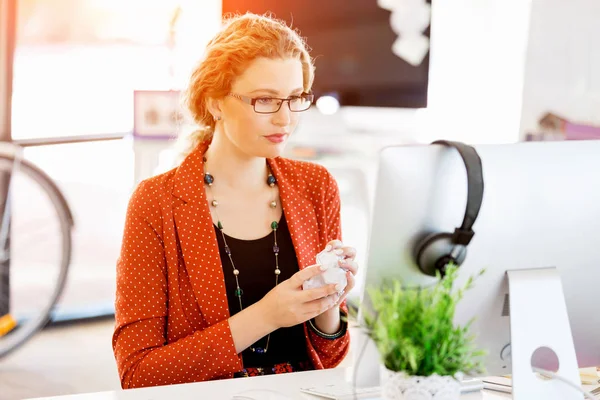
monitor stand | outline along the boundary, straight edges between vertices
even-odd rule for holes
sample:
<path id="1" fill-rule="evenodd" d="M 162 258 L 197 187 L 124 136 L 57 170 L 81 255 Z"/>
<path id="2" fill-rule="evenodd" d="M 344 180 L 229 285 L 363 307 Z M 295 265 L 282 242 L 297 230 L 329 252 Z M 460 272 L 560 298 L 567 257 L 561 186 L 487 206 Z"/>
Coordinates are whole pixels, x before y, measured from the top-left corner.
<path id="1" fill-rule="evenodd" d="M 581 388 L 581 382 L 571 330 L 561 280 L 556 267 L 549 268 L 514 270 L 507 271 L 509 291 L 510 313 L 510 323 L 513 399 L 518 400 L 542 399 L 547 400 L 582 400 L 584 395 L 558 379 L 544 379 L 532 371 L 531 361 L 533 353 L 539 348 L 546 347 L 552 349 L 558 357 L 559 366 L 556 374 Z"/>

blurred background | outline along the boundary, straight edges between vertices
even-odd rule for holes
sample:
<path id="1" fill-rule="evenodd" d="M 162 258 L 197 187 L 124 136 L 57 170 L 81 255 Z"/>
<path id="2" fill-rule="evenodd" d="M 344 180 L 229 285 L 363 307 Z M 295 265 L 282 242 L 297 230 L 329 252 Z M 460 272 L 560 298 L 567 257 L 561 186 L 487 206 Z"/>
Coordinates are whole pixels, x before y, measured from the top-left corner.
<path id="1" fill-rule="evenodd" d="M 110 344 L 114 311 L 115 273 L 128 197 L 140 180 L 175 167 L 192 126 L 181 108 L 179 95 L 210 37 L 218 30 L 223 16 L 233 12 L 270 12 L 292 24 L 306 38 L 316 59 L 315 104 L 304 116 L 286 151 L 288 157 L 323 163 L 337 178 L 342 197 L 342 221 L 344 242 L 357 248 L 359 264 L 364 265 L 379 149 L 392 144 L 428 143 L 439 138 L 472 143 L 511 143 L 528 140 L 574 140 L 600 137 L 600 3 L 595 0 L 320 0 L 291 1 L 287 0 L 0 0 L 2 140 L 24 146 L 24 158 L 42 169 L 61 191 L 73 215 L 72 257 L 64 290 L 52 315 L 53 324 L 7 357 L 0 357 L 0 400 L 117 389 L 119 384 Z M 13 262 L 10 267 L 12 287 L 0 289 L 0 295 L 29 306 L 48 297 L 58 271 L 56 244 L 49 237 L 55 218 L 46 200 L 33 189 L 20 189 L 11 234 Z M 362 288 L 360 280 L 352 295 L 355 299 Z"/>

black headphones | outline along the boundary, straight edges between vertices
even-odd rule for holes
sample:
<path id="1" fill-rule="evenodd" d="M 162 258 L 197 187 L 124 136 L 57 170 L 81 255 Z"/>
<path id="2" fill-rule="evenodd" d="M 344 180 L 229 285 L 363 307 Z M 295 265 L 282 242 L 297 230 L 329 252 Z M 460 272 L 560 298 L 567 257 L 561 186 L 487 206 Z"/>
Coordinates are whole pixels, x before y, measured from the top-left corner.
<path id="1" fill-rule="evenodd" d="M 422 236 L 415 246 L 415 254 L 416 262 L 421 271 L 426 275 L 435 276 L 438 271 L 444 276 L 447 264 L 451 262 L 458 266 L 462 264 L 466 257 L 466 248 L 474 236 L 472 227 L 478 216 L 483 199 L 484 185 L 481 159 L 474 148 L 463 143 L 450 141 L 438 140 L 431 144 L 439 144 L 456 149 L 459 153 L 466 167 L 468 186 L 467 204 L 464 218 L 461 226 L 455 229 L 453 233 L 430 233 Z"/>

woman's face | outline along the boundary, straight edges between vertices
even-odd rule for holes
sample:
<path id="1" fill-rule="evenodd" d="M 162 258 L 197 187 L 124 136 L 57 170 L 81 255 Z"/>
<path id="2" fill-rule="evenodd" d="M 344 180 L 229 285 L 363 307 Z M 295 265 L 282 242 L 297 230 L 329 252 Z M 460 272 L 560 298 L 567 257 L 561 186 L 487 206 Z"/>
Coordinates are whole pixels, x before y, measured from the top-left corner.
<path id="1" fill-rule="evenodd" d="M 296 127 L 301 113 L 291 111 L 287 101 L 282 103 L 278 111 L 262 114 L 255 111 L 269 112 L 277 109 L 280 101 L 272 98 L 286 99 L 290 98 L 295 99 L 291 106 L 297 108 L 302 101 L 298 98 L 303 92 L 303 74 L 301 61 L 297 59 L 280 59 L 258 58 L 253 61 L 242 74 L 232 84 L 231 93 L 219 102 L 222 129 L 221 134 L 242 153 L 252 157 L 260 157 L 273 158 L 281 155 L 290 136 Z M 247 103 L 251 99 L 258 99 L 254 107 Z M 305 102 L 302 107 L 307 107 Z"/>

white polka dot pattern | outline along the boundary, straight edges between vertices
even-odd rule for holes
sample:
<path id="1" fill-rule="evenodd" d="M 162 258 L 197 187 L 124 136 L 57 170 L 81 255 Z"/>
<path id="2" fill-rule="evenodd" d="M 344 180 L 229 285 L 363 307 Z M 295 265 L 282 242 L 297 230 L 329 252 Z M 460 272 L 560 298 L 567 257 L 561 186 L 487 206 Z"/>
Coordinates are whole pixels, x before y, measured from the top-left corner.
<path id="1" fill-rule="evenodd" d="M 218 247 L 202 180 L 202 157 L 207 146 L 206 142 L 189 155 L 178 168 L 142 182 L 136 189 L 129 202 L 121 252 L 117 263 L 116 324 L 113 336 L 113 348 L 123 389 L 228 378 L 243 367 L 236 352 L 228 323 L 229 313 Z M 314 264 L 316 255 L 330 240 L 341 239 L 339 190 L 334 178 L 321 165 L 277 158 L 268 161 L 278 182 L 282 203 L 300 268 Z M 342 361 L 349 349 L 349 333 L 335 340 L 323 339 L 304 326 L 309 355 L 315 369 L 332 368 Z M 348 311 L 344 303 L 341 308 Z"/>

